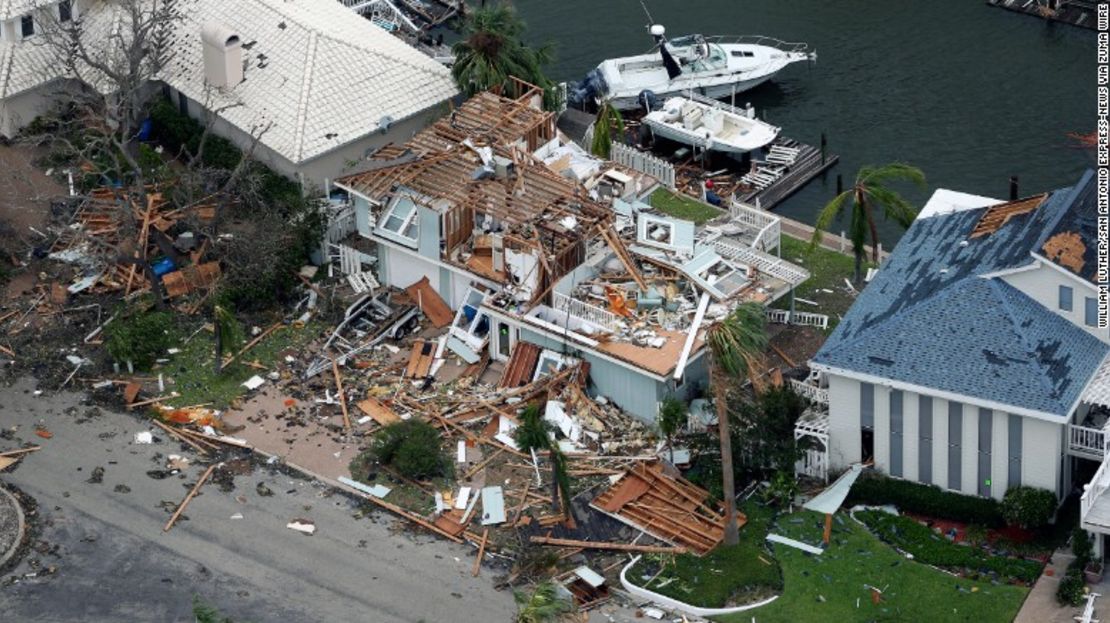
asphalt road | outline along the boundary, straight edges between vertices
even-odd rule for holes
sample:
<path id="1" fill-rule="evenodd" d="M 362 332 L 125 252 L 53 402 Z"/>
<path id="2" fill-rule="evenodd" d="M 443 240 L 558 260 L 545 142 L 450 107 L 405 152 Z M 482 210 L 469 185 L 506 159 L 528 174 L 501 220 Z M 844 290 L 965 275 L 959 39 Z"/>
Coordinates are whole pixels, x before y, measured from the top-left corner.
<path id="1" fill-rule="evenodd" d="M 510 593 L 493 590 L 489 568 L 478 578 L 471 577 L 472 550 L 427 536 L 399 531 L 397 522 L 382 513 L 359 520 L 347 499 L 315 484 L 262 469 L 234 478 L 234 491 L 224 492 L 215 484 L 207 484 L 184 512 L 187 517 L 166 534 L 161 530 L 170 513 L 203 471 L 203 466 L 191 465 L 187 475 L 154 480 L 146 472 L 163 468 L 166 454 L 185 454 L 177 443 L 133 444 L 134 433 L 148 429 L 130 416 L 105 412 L 93 418 L 77 394 L 34 396 L 30 380 L 0 388 L 0 429 L 15 430 L 14 439 L 0 439 L 3 450 L 29 439 L 45 447 L 24 459 L 15 472 L 0 476 L 37 499 L 41 516 L 40 551 L 32 551 L 23 562 L 0 581 L 0 621 L 193 622 L 191 602 L 196 594 L 237 622 L 364 621 L 510 621 L 514 610 Z M 319 529 L 310 537 L 285 527 L 294 518 L 312 519 Z M 57 567 L 56 573 L 27 578 L 32 560 Z M 45 426 L 54 436 L 43 440 L 33 434 L 36 425 Z M 104 469 L 101 483 L 87 483 L 98 466 Z M 260 481 L 274 493 L 263 498 L 255 488 Z"/>

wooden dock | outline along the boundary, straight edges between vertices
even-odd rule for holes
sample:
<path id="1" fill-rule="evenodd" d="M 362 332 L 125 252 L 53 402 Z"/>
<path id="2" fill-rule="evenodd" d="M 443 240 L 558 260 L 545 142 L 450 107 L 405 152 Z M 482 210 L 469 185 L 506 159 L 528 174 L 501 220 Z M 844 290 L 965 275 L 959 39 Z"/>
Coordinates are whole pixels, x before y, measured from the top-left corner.
<path id="1" fill-rule="evenodd" d="M 796 192 L 813 179 L 835 165 L 839 161 L 839 156 L 827 153 L 822 157 L 821 149 L 787 139 L 781 139 L 775 143 L 801 150 L 794 163 L 788 166 L 784 174 L 765 188 L 736 193 L 736 198 L 740 201 L 769 210 Z"/>
<path id="2" fill-rule="evenodd" d="M 1012 11 L 1084 28 L 1097 29 L 1097 2 L 1093 0 L 1033 0 L 987 0 L 988 5 L 1006 9 Z"/>

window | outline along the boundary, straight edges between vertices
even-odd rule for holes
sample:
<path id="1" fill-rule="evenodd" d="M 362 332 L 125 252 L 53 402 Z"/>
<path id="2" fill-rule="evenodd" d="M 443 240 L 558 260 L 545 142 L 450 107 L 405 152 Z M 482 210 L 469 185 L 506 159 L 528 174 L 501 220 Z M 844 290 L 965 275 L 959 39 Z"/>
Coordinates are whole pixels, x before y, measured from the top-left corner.
<path id="1" fill-rule="evenodd" d="M 1008 426 L 1009 430 L 1008 441 L 1008 474 L 1006 486 L 1010 488 L 1021 485 L 1022 441 L 1023 425 L 1023 421 L 1022 417 L 1014 414 L 1008 414 Z"/>
<path id="2" fill-rule="evenodd" d="M 58 4 L 59 18 L 59 22 L 67 22 L 72 20 L 72 0 L 63 0 Z"/>
<path id="3" fill-rule="evenodd" d="M 1058 306 L 1061 311 L 1073 311 L 1073 290 L 1070 286 L 1060 285 L 1059 288 L 1059 301 Z"/>
<path id="4" fill-rule="evenodd" d="M 867 383 L 860 383 L 860 405 L 861 427 L 867 429 L 874 429 L 874 385 Z"/>
<path id="5" fill-rule="evenodd" d="M 754 52 L 748 51 L 741 51 L 735 50 L 730 53 L 734 57 L 740 57 L 749 58 L 754 57 Z"/>
<path id="6" fill-rule="evenodd" d="M 1085 297 L 1085 325 L 1092 327 L 1096 327 L 1098 323 L 1098 309 L 1097 300 L 1092 297 Z"/>
<path id="7" fill-rule="evenodd" d="M 389 211 L 385 213 L 379 224 L 379 228 L 393 235 L 414 243 L 417 239 L 417 227 L 418 211 L 416 205 L 409 197 L 399 196 L 394 201 Z"/>
<path id="8" fill-rule="evenodd" d="M 21 27 L 22 37 L 27 38 L 34 35 L 34 20 L 32 15 L 24 15 L 21 19 Z"/>
<path id="9" fill-rule="evenodd" d="M 978 434 L 978 482 L 977 493 L 983 497 L 990 497 L 992 484 L 991 474 L 993 419 L 993 411 L 989 409 L 979 408 Z"/>

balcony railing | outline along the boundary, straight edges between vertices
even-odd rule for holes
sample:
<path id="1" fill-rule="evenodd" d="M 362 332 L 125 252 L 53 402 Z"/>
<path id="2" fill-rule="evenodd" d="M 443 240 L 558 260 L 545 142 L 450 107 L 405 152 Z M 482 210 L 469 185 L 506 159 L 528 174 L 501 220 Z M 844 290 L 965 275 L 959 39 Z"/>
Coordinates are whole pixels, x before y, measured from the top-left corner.
<path id="1" fill-rule="evenodd" d="M 799 381 L 794 379 L 790 379 L 790 384 L 793 390 L 798 394 L 817 404 L 828 406 L 829 402 L 829 393 L 827 388 L 821 388 L 811 384 Z"/>
<path id="2" fill-rule="evenodd" d="M 1110 470 L 1107 470 L 1107 461 L 1104 460 L 1101 464 L 1095 475 L 1088 484 L 1084 486 L 1084 491 L 1081 497 L 1081 523 L 1086 527 L 1090 513 L 1098 499 L 1110 486 Z"/>
<path id="3" fill-rule="evenodd" d="M 1073 455 L 1096 459 L 1101 459 L 1105 456 L 1106 436 L 1104 429 L 1100 429 L 1069 424 L 1068 429 L 1068 452 Z"/>
<path id="4" fill-rule="evenodd" d="M 620 318 L 615 314 L 606 310 L 555 291 L 552 295 L 552 307 L 567 314 L 600 326 L 612 331 L 619 331 Z"/>

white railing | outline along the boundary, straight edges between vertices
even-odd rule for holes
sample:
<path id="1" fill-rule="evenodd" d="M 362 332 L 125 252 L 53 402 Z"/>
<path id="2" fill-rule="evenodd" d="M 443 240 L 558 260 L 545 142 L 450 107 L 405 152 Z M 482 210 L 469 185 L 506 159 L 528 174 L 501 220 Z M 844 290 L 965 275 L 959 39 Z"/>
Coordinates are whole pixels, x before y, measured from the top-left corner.
<path id="1" fill-rule="evenodd" d="M 1089 513 L 1097 499 L 1101 495 L 1110 487 L 1110 471 L 1107 470 L 1107 461 L 1104 459 L 1096 473 L 1089 483 L 1084 486 L 1084 491 L 1081 497 L 1081 523 L 1086 523 L 1086 519 Z"/>
<path id="2" fill-rule="evenodd" d="M 673 165 L 650 154 L 638 150 L 622 143 L 613 143 L 611 147 L 610 159 L 616 163 L 652 176 L 671 190 L 676 189 L 675 178 L 675 169 Z M 590 142 L 586 142 L 585 146 L 588 150 Z"/>
<path id="3" fill-rule="evenodd" d="M 356 216 L 354 207 L 350 205 L 346 205 L 330 213 L 327 218 L 325 241 L 333 244 L 338 242 L 353 233 L 356 229 Z"/>
<path id="4" fill-rule="evenodd" d="M 1091 428 L 1072 424 L 1068 424 L 1068 448 L 1070 452 L 1090 457 L 1092 456 L 1100 458 L 1105 455 L 1105 432 L 1101 429 Z"/>
<path id="5" fill-rule="evenodd" d="M 829 317 L 827 315 L 805 312 L 768 308 L 766 311 L 768 322 L 779 324 L 788 324 L 806 326 L 814 326 L 824 330 L 828 328 Z"/>
<path id="6" fill-rule="evenodd" d="M 795 379 L 790 379 L 790 385 L 795 392 L 815 403 L 828 406 L 829 402 L 829 393 L 827 388 L 821 388 L 811 384 L 799 381 Z"/>
<path id="7" fill-rule="evenodd" d="M 730 207 L 730 215 L 732 220 L 740 223 L 758 232 L 751 244 L 752 247 L 761 250 L 774 249 L 779 246 L 781 234 L 781 219 L 766 211 L 754 207 L 739 201 L 733 198 Z"/>
<path id="8" fill-rule="evenodd" d="M 760 250 L 749 248 L 727 238 L 716 238 L 712 243 L 715 251 L 725 257 L 752 266 L 759 271 L 786 282 L 792 286 L 796 286 L 811 277 L 809 272 L 787 261 Z"/>
<path id="9" fill-rule="evenodd" d="M 600 326 L 612 331 L 619 331 L 620 318 L 615 314 L 599 307 L 584 302 L 564 294 L 553 292 L 552 297 L 552 307 L 567 314 Z"/>

